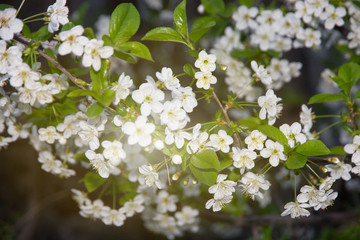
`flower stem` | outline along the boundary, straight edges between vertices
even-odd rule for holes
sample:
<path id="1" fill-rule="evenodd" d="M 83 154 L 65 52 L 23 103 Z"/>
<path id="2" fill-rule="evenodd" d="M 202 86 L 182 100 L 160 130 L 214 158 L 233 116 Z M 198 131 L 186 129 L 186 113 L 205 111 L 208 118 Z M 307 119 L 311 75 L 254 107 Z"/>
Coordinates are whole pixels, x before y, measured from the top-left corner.
<path id="1" fill-rule="evenodd" d="M 338 124 L 342 122 L 341 121 L 337 121 L 339 122 L 336 122 L 332 124 L 331 124 L 323 129 L 317 133 L 318 136 L 325 131 Z"/>
<path id="2" fill-rule="evenodd" d="M 28 17 L 24 19 L 23 18 L 23 22 L 24 22 L 35 17 L 36 17 L 47 14 L 49 12 L 41 12 L 43 13 L 39 13 L 32 16 Z"/>
<path id="3" fill-rule="evenodd" d="M 17 16 L 22 7 L 26 0 L 22 0 L 22 1 L 17 11 L 15 16 Z"/>
<path id="4" fill-rule="evenodd" d="M 321 179 L 321 178 L 307 163 L 306 165 L 319 180 Z"/>

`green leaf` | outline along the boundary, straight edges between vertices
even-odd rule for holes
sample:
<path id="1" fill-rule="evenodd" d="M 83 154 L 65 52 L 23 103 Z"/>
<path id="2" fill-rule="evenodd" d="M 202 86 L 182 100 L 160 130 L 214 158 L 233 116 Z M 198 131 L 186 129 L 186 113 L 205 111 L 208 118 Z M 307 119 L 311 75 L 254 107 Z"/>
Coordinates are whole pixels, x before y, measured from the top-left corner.
<path id="1" fill-rule="evenodd" d="M 25 24 L 23 24 L 23 27 L 22 32 L 24 36 L 28 38 L 32 38 L 32 34 L 30 28 Z"/>
<path id="2" fill-rule="evenodd" d="M 225 5 L 223 1 L 224 0 L 201 0 L 201 2 L 203 5 L 205 9 L 205 11 L 211 14 L 222 13 L 224 10 L 225 12 Z"/>
<path id="3" fill-rule="evenodd" d="M 234 170 L 230 172 L 229 176 L 228 176 L 227 180 L 229 180 L 237 182 L 241 178 L 240 171 L 238 168 L 234 168 Z"/>
<path id="4" fill-rule="evenodd" d="M 71 29 L 75 26 L 72 22 L 70 22 L 62 26 L 61 31 L 61 32 L 70 30 Z"/>
<path id="5" fill-rule="evenodd" d="M 86 96 L 93 96 L 95 99 L 94 95 L 95 97 L 95 93 L 90 90 L 84 89 L 78 89 L 76 90 L 75 90 L 71 92 L 66 96 L 71 97 Z"/>
<path id="6" fill-rule="evenodd" d="M 235 50 L 230 54 L 234 57 L 251 58 L 253 58 L 260 54 L 260 51 L 257 49 L 253 50 L 255 49 L 245 49 L 243 50 Z"/>
<path id="7" fill-rule="evenodd" d="M 356 93 L 354 97 L 356 98 L 360 98 L 360 88 Z"/>
<path id="8" fill-rule="evenodd" d="M 188 34 L 188 29 L 186 11 L 186 0 L 184 0 L 175 8 L 174 13 L 174 25 L 177 30 L 186 37 Z"/>
<path id="9" fill-rule="evenodd" d="M 185 73 L 190 76 L 193 77 L 194 77 L 195 73 L 194 69 L 193 68 L 190 64 L 185 64 L 183 68 L 184 73 Z"/>
<path id="10" fill-rule="evenodd" d="M 106 178 L 102 178 L 97 172 L 89 172 L 85 175 L 84 179 L 84 183 L 87 190 L 90 193 L 94 191 L 98 188 L 103 184 L 105 183 L 107 179 Z"/>
<path id="11" fill-rule="evenodd" d="M 48 26 L 44 26 L 42 27 L 38 30 L 39 31 L 33 33 L 32 35 L 35 40 L 44 41 L 48 40 L 53 34 L 48 32 Z"/>
<path id="12" fill-rule="evenodd" d="M 230 166 L 233 164 L 233 160 L 231 159 L 225 159 L 220 162 L 220 167 L 219 171 L 221 171 Z"/>
<path id="13" fill-rule="evenodd" d="M 245 118 L 237 122 L 240 123 L 238 124 L 244 125 L 250 129 L 252 130 L 257 128 L 261 123 L 261 120 L 259 118 L 253 117 L 247 117 L 249 118 Z"/>
<path id="14" fill-rule="evenodd" d="M 330 151 L 322 141 L 318 140 L 314 139 L 316 140 L 310 140 L 304 143 L 297 148 L 296 151 L 297 152 L 303 155 L 308 156 L 313 156 L 326 155 L 331 153 Z"/>
<path id="15" fill-rule="evenodd" d="M 144 37 L 140 40 L 145 40 L 164 41 L 169 41 L 182 43 L 186 45 L 187 45 L 182 38 L 180 34 L 173 29 L 169 27 L 158 27 L 156 28 L 155 28 L 146 33 Z"/>
<path id="16" fill-rule="evenodd" d="M 288 159 L 287 159 L 285 164 L 288 169 L 300 169 L 300 168 L 304 167 L 307 161 L 307 157 L 303 155 L 296 152 L 294 152 L 294 153 L 290 155 Z"/>
<path id="17" fill-rule="evenodd" d="M 253 1 L 255 0 L 239 0 L 240 5 L 244 5 L 248 7 L 249 8 L 253 6 Z"/>
<path id="18" fill-rule="evenodd" d="M 89 117 L 95 117 L 99 115 L 103 112 L 104 108 L 104 106 L 96 102 L 90 106 L 87 110 L 86 115 Z"/>
<path id="19" fill-rule="evenodd" d="M 114 99 L 116 94 L 115 91 L 114 91 L 110 89 L 106 89 L 101 96 L 101 97 L 96 98 L 100 103 L 107 107 L 108 106 L 111 104 Z"/>
<path id="20" fill-rule="evenodd" d="M 92 28 L 88 27 L 84 29 L 84 35 L 90 39 L 92 39 L 96 38 L 96 37 Z"/>
<path id="21" fill-rule="evenodd" d="M 119 44 L 116 46 L 120 49 L 118 50 L 124 51 L 138 57 L 148 60 L 153 61 L 151 54 L 148 48 L 143 44 L 139 42 L 135 42 L 135 41 L 133 42 L 127 42 Z"/>
<path id="22" fill-rule="evenodd" d="M 356 83 L 360 77 L 360 65 L 357 64 L 352 62 L 350 62 L 345 64 L 340 67 L 338 73 L 338 77 L 334 77 L 333 79 L 338 85 L 340 89 L 344 90 L 347 95 L 350 94 L 350 90 Z"/>
<path id="23" fill-rule="evenodd" d="M 208 19 L 202 19 L 205 21 L 201 24 L 200 24 L 197 26 L 194 24 L 189 36 L 191 40 L 195 42 L 199 40 L 203 35 L 213 27 L 216 25 L 216 21 L 211 21 L 213 20 L 208 21 Z M 212 18 L 210 17 L 209 17 L 210 19 Z"/>
<path id="24" fill-rule="evenodd" d="M 196 167 L 191 164 L 190 163 L 189 167 L 192 173 L 196 178 L 198 181 L 207 185 L 210 186 L 216 183 L 217 176 L 217 172 L 215 170 L 211 169 L 201 169 Z"/>
<path id="25" fill-rule="evenodd" d="M 70 98 L 66 98 L 63 103 L 54 103 L 53 105 L 57 112 L 61 114 L 63 116 L 65 116 L 78 111 L 76 107 L 76 101 L 74 99 Z"/>
<path id="26" fill-rule="evenodd" d="M 220 164 L 217 156 L 215 152 L 216 151 L 214 151 L 210 149 L 206 149 L 192 156 L 190 161 L 192 165 L 193 165 L 198 168 L 205 169 L 213 169 L 217 171 L 219 171 L 220 167 Z"/>
<path id="27" fill-rule="evenodd" d="M 92 90 L 95 92 L 99 93 L 104 89 L 107 87 L 107 70 L 108 60 L 102 59 L 101 62 L 101 69 L 98 71 L 96 71 L 92 68 L 91 67 L 90 73 L 90 77 L 92 81 Z"/>
<path id="28" fill-rule="evenodd" d="M 313 96 L 312 96 L 309 101 L 308 104 L 320 103 L 333 101 L 344 100 L 342 96 L 339 94 L 318 94 Z"/>
<path id="29" fill-rule="evenodd" d="M 15 8 L 11 5 L 7 4 L 0 4 L 0 10 L 4 10 L 8 8 Z"/>
<path id="30" fill-rule="evenodd" d="M 104 46 L 109 46 L 114 47 L 115 45 L 115 44 L 111 38 L 109 38 L 111 37 L 107 35 L 103 35 L 102 38 L 102 39 L 104 42 Z"/>
<path id="31" fill-rule="evenodd" d="M 137 31 L 140 25 L 140 16 L 138 12 L 134 6 L 130 3 L 122 3 L 117 6 L 113 12 L 111 16 L 109 27 L 109 34 L 111 39 L 116 43 L 121 43 L 126 41 L 130 39 Z"/>
<path id="32" fill-rule="evenodd" d="M 89 69 L 87 68 L 72 68 L 67 70 L 69 71 L 69 72 L 76 77 L 82 76 L 87 74 L 89 73 Z"/>
<path id="33" fill-rule="evenodd" d="M 131 63 L 135 63 L 137 62 L 136 59 L 129 54 L 119 51 L 115 50 L 114 52 L 114 56 L 121 59 Z"/>
<path id="34" fill-rule="evenodd" d="M 336 146 L 330 149 L 331 154 L 336 155 L 344 155 L 348 154 L 344 151 L 344 146 Z"/>
<path id="35" fill-rule="evenodd" d="M 260 125 L 258 128 L 258 130 L 267 136 L 277 141 L 284 143 L 288 143 L 288 141 L 285 135 L 277 128 L 273 126 L 269 125 Z"/>

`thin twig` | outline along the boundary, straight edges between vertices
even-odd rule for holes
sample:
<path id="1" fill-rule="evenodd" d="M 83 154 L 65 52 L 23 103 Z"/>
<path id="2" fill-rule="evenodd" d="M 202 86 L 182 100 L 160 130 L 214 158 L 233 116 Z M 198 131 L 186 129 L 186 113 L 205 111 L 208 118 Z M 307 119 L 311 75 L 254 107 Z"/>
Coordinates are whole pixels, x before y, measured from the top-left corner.
<path id="1" fill-rule="evenodd" d="M 213 97 L 220 108 L 221 109 L 226 121 L 227 126 L 230 127 L 231 127 L 230 123 L 231 121 L 229 117 L 226 109 L 225 109 L 220 101 L 217 96 L 214 90 L 213 91 L 212 97 Z M 241 144 L 238 136 L 235 131 L 233 135 L 233 136 L 235 140 L 235 142 L 237 147 L 241 148 Z"/>
<path id="2" fill-rule="evenodd" d="M 64 67 L 57 61 L 47 54 L 42 50 L 41 49 L 37 49 L 38 53 L 43 57 L 50 62 L 58 69 L 62 72 L 77 86 L 82 89 L 85 89 L 85 87 L 77 83 L 77 78 L 73 75 Z M 16 35 L 15 35 L 14 39 L 26 45 L 28 45 L 30 44 L 32 40 L 22 35 L 18 34 Z"/>

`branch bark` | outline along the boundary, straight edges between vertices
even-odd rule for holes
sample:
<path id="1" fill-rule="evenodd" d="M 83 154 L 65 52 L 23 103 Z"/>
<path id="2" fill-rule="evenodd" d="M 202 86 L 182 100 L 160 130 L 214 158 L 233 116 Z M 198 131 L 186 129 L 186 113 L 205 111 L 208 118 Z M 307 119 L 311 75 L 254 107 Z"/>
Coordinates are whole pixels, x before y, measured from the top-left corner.
<path id="1" fill-rule="evenodd" d="M 85 89 L 85 87 L 77 83 L 77 78 L 74 76 L 64 67 L 57 61 L 47 54 L 42 50 L 41 49 L 37 49 L 38 53 L 43 57 L 50 62 L 57 68 L 62 72 L 78 87 L 82 89 Z M 29 45 L 30 44 L 32 40 L 20 34 L 18 34 L 14 36 L 14 39 L 25 45 Z"/>

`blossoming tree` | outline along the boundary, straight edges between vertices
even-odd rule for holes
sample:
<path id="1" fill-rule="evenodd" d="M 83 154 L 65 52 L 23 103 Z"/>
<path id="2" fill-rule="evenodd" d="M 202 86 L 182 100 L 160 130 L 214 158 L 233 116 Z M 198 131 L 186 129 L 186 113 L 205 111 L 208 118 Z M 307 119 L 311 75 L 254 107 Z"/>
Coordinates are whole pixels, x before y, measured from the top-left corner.
<path id="1" fill-rule="evenodd" d="M 336 181 L 348 181 L 360 174 L 360 131 L 358 127 L 360 90 L 356 88 L 360 75 L 359 55 L 360 51 L 360 10 L 358 2 L 327 0 L 282 1 L 283 6 L 253 6 L 251 1 L 240 1 L 239 5 L 218 0 L 202 0 L 198 9 L 202 16 L 189 22 L 186 13 L 186 0 L 182 1 L 173 11 L 173 27 L 157 27 L 147 32 L 141 42 L 132 40 L 140 25 L 140 15 L 131 3 L 122 3 L 115 8 L 110 17 L 108 32 L 96 38 L 93 30 L 69 22 L 66 0 L 58 0 L 43 13 L 18 20 L 17 15 L 22 7 L 0 5 L 0 147 L 4 152 L 9 144 L 19 139 L 30 139 L 30 143 L 38 153 L 38 160 L 43 170 L 64 179 L 76 176 L 84 180 L 70 190 L 79 207 L 80 215 L 86 218 L 98 219 L 107 225 L 121 226 L 134 214 L 141 214 L 147 228 L 171 239 L 183 235 L 185 231 L 198 232 L 201 226 L 200 213 L 224 211 L 230 215 L 249 215 L 257 211 L 252 204 L 263 208 L 269 204 L 277 206 L 278 216 L 307 217 L 334 204 L 339 194 L 334 186 Z M 314 49 L 322 47 L 326 44 L 335 46 L 344 56 L 343 62 L 323 72 L 322 76 L 329 92 L 320 92 L 303 104 L 297 122 L 283 122 L 289 119 L 283 112 L 288 106 L 278 93 L 279 89 L 301 74 L 302 64 L 285 59 L 286 53 L 294 49 L 305 48 Z M 119 60 L 134 63 L 139 58 L 154 61 L 144 41 L 174 42 L 185 46 L 193 61 L 183 64 L 181 72 L 175 72 L 171 66 L 165 66 L 138 82 L 129 73 L 113 71 L 111 67 Z M 295 196 L 282 199 L 281 207 L 272 202 L 272 184 L 286 185 L 283 176 L 290 176 Z M 341 113 L 322 115 L 314 113 L 310 104 L 326 104 L 333 101 L 340 102 Z M 347 138 L 333 146 L 322 138 L 323 133 L 334 127 Z M 211 106 L 212 119 L 199 122 L 194 113 L 198 106 Z M 70 55 L 81 67 L 69 69 L 64 67 L 58 57 Z M 320 129 L 313 127 L 314 120 L 327 117 L 338 120 Z M 26 24 L 36 20 L 43 21 L 46 25 L 34 32 Z M 204 38 L 210 39 L 211 44 L 206 50 L 200 41 Z M 76 171 L 85 167 L 87 174 L 79 176 Z M 110 203 L 106 196 L 112 196 Z"/>

